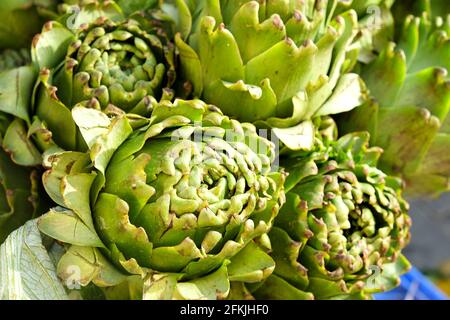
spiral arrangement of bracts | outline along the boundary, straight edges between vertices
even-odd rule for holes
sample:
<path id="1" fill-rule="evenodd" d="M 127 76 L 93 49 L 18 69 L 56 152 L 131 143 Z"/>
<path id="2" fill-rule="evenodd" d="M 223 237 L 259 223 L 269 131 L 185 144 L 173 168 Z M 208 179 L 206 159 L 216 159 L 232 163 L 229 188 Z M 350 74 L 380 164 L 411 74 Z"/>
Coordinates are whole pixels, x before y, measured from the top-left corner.
<path id="1" fill-rule="evenodd" d="M 185 126 L 163 137 L 153 136 L 149 132 L 158 132 L 165 123 L 160 123 L 150 126 L 146 132 L 131 138 L 119 151 L 119 155 L 113 157 L 105 175 L 106 180 L 104 189 L 94 207 L 93 214 L 104 240 L 113 243 L 128 256 L 134 257 L 141 266 L 167 272 L 179 272 L 191 262 L 207 258 L 207 254 L 229 258 L 238 243 L 248 241 L 267 232 L 272 222 L 259 219 L 257 214 L 266 209 L 274 191 L 278 188 L 270 173 L 274 149 L 270 142 L 257 136 L 255 128 L 250 126 L 243 127 L 239 122 L 223 117 L 219 112 L 210 112 L 203 117 L 202 127 Z M 141 227 L 147 236 L 146 241 L 127 241 L 131 235 L 119 231 L 124 228 L 121 217 L 112 216 L 107 203 L 115 200 L 128 208 L 127 218 L 130 224 Z M 167 259 L 163 259 L 157 254 L 171 247 L 189 252 L 188 257 L 181 253 L 167 265 Z M 261 150 L 266 149 L 267 154 L 257 154 L 242 138 L 253 140 Z M 138 150 L 137 145 L 142 139 L 148 139 Z M 226 140 L 226 135 L 235 137 L 235 141 Z M 133 254 L 139 246 L 140 256 Z M 140 232 L 130 226 L 130 232 Z M 199 104 L 200 109 L 207 106 Z"/>
<path id="2" fill-rule="evenodd" d="M 231 282 L 260 282 L 273 272 L 273 261 L 266 253 L 270 248 L 270 242 L 267 235 L 280 208 L 284 203 L 284 173 L 273 170 L 275 155 L 275 144 L 259 135 L 252 124 L 242 124 L 223 115 L 220 110 L 199 100 L 175 100 L 174 104 L 166 101 L 156 105 L 150 119 L 140 118 L 141 125 L 134 129 L 130 117 L 123 115 L 111 120 L 100 111 L 79 106 L 73 109 L 73 116 L 90 148 L 89 156 L 84 153 L 67 152 L 51 157 L 52 169 L 44 174 L 44 185 L 54 201 L 76 215 L 70 219 L 76 236 L 69 236 L 54 226 L 68 219 L 67 214 L 53 210 L 39 220 L 39 228 L 43 233 L 72 245 L 58 265 L 58 272 L 61 278 L 68 278 L 70 265 L 81 263 L 80 257 L 100 256 L 109 259 L 116 267 L 100 267 L 103 271 L 92 277 L 88 271 L 84 277 L 87 284 L 100 282 L 112 291 L 119 284 L 130 279 L 123 276 L 106 282 L 98 277 L 118 268 L 123 272 L 148 278 L 146 295 L 162 297 L 158 290 L 162 282 L 173 281 L 173 286 L 167 287 L 163 296 L 168 297 L 182 296 L 188 300 L 203 296 L 197 292 L 183 292 L 184 287 L 197 286 L 196 281 L 207 284 L 209 277 L 218 277 L 225 287 L 217 292 L 201 293 L 211 298 L 229 295 Z M 87 270 L 97 269 L 96 264 L 92 263 Z M 100 129 L 96 123 L 104 123 Z"/>
<path id="3" fill-rule="evenodd" d="M 88 25 L 77 34 L 76 39 L 69 47 L 63 71 L 66 77 L 73 77 L 71 100 L 66 104 L 73 105 L 87 100 L 91 108 L 105 109 L 110 104 L 117 106 L 127 112 L 145 115 L 150 115 L 151 98 L 159 99 L 164 95 L 174 95 L 169 90 L 175 80 L 175 64 L 173 52 L 174 48 L 165 47 L 159 38 L 142 30 L 137 22 L 132 20 L 117 24 L 99 19 L 93 25 Z"/>
<path id="4" fill-rule="evenodd" d="M 317 147 L 316 151 L 286 160 L 285 165 L 291 169 L 286 184 L 287 192 L 287 202 L 275 220 L 274 228 L 268 233 L 275 247 L 273 255 L 277 265 L 267 287 L 263 286 L 256 291 L 256 296 L 276 298 L 281 291 L 294 291 L 293 296 L 306 297 L 312 292 L 317 299 L 328 299 L 347 296 L 355 298 L 359 295 L 378 291 L 381 286 L 385 288 L 397 285 L 395 277 L 384 283 L 373 284 L 368 281 L 375 267 L 381 270 L 389 270 L 389 265 L 393 263 L 405 264 L 407 262 L 397 254 L 409 243 L 411 220 L 407 213 L 409 208 L 408 204 L 401 196 L 402 183 L 400 179 L 388 176 L 375 167 L 382 150 L 378 148 L 368 148 L 369 135 L 365 133 L 354 133 L 342 137 L 338 140 Z"/>

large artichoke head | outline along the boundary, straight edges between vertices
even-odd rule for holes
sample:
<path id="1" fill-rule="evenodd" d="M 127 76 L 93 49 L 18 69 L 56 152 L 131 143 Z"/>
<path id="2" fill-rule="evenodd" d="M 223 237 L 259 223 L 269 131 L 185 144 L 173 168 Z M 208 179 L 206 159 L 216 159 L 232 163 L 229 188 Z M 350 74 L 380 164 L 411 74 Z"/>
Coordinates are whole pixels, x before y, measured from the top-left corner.
<path id="1" fill-rule="evenodd" d="M 338 1 L 183 1 L 177 0 L 178 12 L 176 18 L 181 32 L 176 38 L 176 43 L 180 52 L 181 71 L 192 87 L 193 95 L 218 106 L 227 114 L 240 120 L 254 122 L 259 126 L 265 126 L 283 128 L 296 126 L 302 121 L 321 115 L 340 112 L 351 109 L 360 103 L 360 82 L 357 75 L 346 73 L 347 66 L 351 63 L 346 59 L 346 52 L 356 33 L 357 18 L 355 11 L 348 11 L 334 18 L 333 14 Z"/>
<path id="2" fill-rule="evenodd" d="M 430 19 L 426 12 L 420 17 L 408 16 L 397 43 L 390 43 L 372 63 L 362 67 L 362 75 L 375 101 L 369 101 L 364 106 L 338 118 L 341 132 L 350 132 L 356 130 L 369 130 L 374 144 L 381 146 L 385 151 L 381 158 L 381 168 L 391 174 L 400 175 L 406 180 L 408 187 L 407 191 L 413 195 L 434 195 L 450 189 L 450 135 L 450 121 L 449 117 L 450 99 L 450 85 L 448 73 L 450 69 L 450 17 Z"/>
<path id="3" fill-rule="evenodd" d="M 39 220 L 39 227 L 42 232 L 68 245 L 66 253 L 59 261 L 58 274 L 66 283 L 72 278 L 70 273 L 74 266 L 80 270 L 79 284 L 85 286 L 91 283 L 104 289 L 107 298 L 172 299 L 211 299 L 228 297 L 231 282 L 260 282 L 273 271 L 274 262 L 266 252 L 271 246 L 267 234 L 280 207 L 284 202 L 284 174 L 271 171 L 275 151 L 273 143 L 258 136 L 253 125 L 240 123 L 225 116 L 215 107 L 209 106 L 198 100 L 191 101 L 175 100 L 174 104 L 165 101 L 155 107 L 150 120 L 134 119 L 122 115 L 111 120 L 100 111 L 78 107 L 71 110 L 90 149 L 88 153 L 67 152 L 49 157 L 52 167 L 43 178 L 47 191 L 62 208 L 53 210 Z M 124 297 L 123 292 L 133 292 Z"/>
<path id="4" fill-rule="evenodd" d="M 408 205 L 402 197 L 402 184 L 400 180 L 386 175 L 375 166 L 382 150 L 368 147 L 369 137 L 367 133 L 355 133 L 344 136 L 338 140 L 317 145 L 316 151 L 296 155 L 282 163 L 291 173 L 286 182 L 286 203 L 275 220 L 274 227 L 269 234 L 273 247 L 272 255 L 277 264 L 272 276 L 253 293 L 257 298 L 291 299 L 354 299 L 367 298 L 370 293 L 388 290 L 399 284 L 398 276 L 409 268 L 409 263 L 399 253 L 409 240 L 410 219 L 407 213 Z"/>
<path id="5" fill-rule="evenodd" d="M 72 119 L 71 110 L 76 104 L 101 110 L 107 109 L 115 113 L 125 112 L 149 116 L 154 103 L 161 98 L 170 98 L 172 94 L 171 89 L 175 76 L 174 46 L 156 29 L 148 29 L 135 19 L 109 18 L 100 15 L 106 11 L 100 11 L 84 6 L 77 21 L 66 20 L 65 25 L 55 21 L 47 22 L 41 33 L 34 38 L 32 50 L 33 63 L 39 71 L 38 80 L 33 92 L 32 105 L 33 112 L 49 127 L 58 145 L 67 150 L 78 150 L 83 148 L 83 140 L 77 132 L 76 126 Z M 83 16 L 88 23 L 82 23 Z M 83 15 L 87 11 L 90 15 Z"/>

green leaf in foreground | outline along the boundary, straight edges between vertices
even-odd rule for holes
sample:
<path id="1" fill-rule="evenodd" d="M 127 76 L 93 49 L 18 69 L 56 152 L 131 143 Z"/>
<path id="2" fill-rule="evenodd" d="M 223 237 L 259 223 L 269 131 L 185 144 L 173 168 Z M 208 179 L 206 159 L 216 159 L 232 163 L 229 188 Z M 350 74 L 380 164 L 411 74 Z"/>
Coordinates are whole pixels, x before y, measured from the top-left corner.
<path id="1" fill-rule="evenodd" d="M 36 220 L 31 220 L 22 227 L 11 234 L 0 248 L 0 300 L 65 300 L 68 298 L 62 285 L 57 278 L 56 271 L 51 259 L 42 243 L 42 239 L 38 230 Z"/>

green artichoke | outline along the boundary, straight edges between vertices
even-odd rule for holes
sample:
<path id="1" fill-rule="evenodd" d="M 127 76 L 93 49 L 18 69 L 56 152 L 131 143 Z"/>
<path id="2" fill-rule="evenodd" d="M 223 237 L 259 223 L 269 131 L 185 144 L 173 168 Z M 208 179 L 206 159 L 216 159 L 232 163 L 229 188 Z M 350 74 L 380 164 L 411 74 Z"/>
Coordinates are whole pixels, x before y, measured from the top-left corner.
<path id="1" fill-rule="evenodd" d="M 398 285 L 399 275 L 409 269 L 409 263 L 400 253 L 409 240 L 410 219 L 407 213 L 409 204 L 402 198 L 402 183 L 399 179 L 388 176 L 377 168 L 377 161 L 382 150 L 368 147 L 369 137 L 367 133 L 354 133 L 342 137 L 338 140 L 316 144 L 316 150 L 295 154 L 281 163 L 289 172 L 286 184 L 286 203 L 280 211 L 269 234 L 272 245 L 272 256 L 276 263 L 275 271 L 262 286 L 257 286 L 253 294 L 260 299 L 361 299 L 368 298 L 370 293 L 388 290 Z"/>
<path id="2" fill-rule="evenodd" d="M 126 112 L 148 116 L 157 100 L 162 99 L 169 99 L 173 96 L 172 85 L 175 80 L 175 47 L 159 29 L 146 24 L 146 28 L 136 19 L 124 19 L 119 7 L 110 2 L 105 2 L 104 6 L 95 2 L 82 7 L 74 19 L 63 17 L 64 25 L 56 21 L 50 21 L 45 24 L 41 33 L 35 36 L 32 46 L 32 66 L 27 67 L 26 74 L 22 77 L 27 81 L 14 88 L 7 78 L 5 83 L 0 82 L 0 91 L 3 85 L 9 94 L 0 96 L 4 108 L 22 113 L 20 118 L 30 117 L 39 121 L 39 125 L 34 127 L 46 128 L 50 131 L 56 145 L 66 150 L 85 150 L 86 146 L 77 129 L 71 115 L 71 109 L 78 104 L 112 113 Z M 12 69 L 10 74 L 19 73 L 18 69 Z"/>
<path id="3" fill-rule="evenodd" d="M 272 222 L 284 200 L 284 174 L 270 171 L 275 155 L 274 143 L 258 136 L 254 125 L 241 123 L 224 116 L 217 108 L 198 101 L 175 100 L 173 104 L 165 100 L 154 108 L 150 119 L 120 115 L 111 120 L 101 111 L 76 106 L 72 111 L 74 118 L 90 149 L 88 153 L 71 152 L 57 153 L 48 158 L 52 168 L 45 173 L 43 180 L 47 192 L 61 208 L 56 208 L 45 215 L 38 222 L 41 232 L 67 245 L 66 251 L 57 265 L 58 274 L 65 284 L 72 279 L 71 273 L 75 265 L 79 270 L 77 282 L 81 287 L 92 283 L 101 288 L 108 299 L 205 299 L 226 298 L 230 292 L 230 282 L 259 282 L 266 278 L 274 269 L 274 262 L 265 252 L 270 246 L 267 235 Z"/>
<path id="4" fill-rule="evenodd" d="M 381 157 L 380 166 L 387 173 L 401 176 L 406 181 L 409 195 L 436 195 L 450 189 L 450 119 L 449 115 L 450 101 L 450 85 L 448 73 L 450 69 L 450 14 L 447 19 L 437 18 L 431 21 L 426 13 L 421 17 L 408 16 L 397 44 L 391 43 L 380 53 L 376 60 L 362 67 L 361 75 L 366 82 L 373 100 L 347 114 L 337 117 L 341 133 L 367 129 L 371 134 L 372 144 L 381 146 L 385 151 Z"/>
<path id="5" fill-rule="evenodd" d="M 318 116 L 348 111 L 361 103 L 361 89 L 359 77 L 346 71 L 352 63 L 346 56 L 357 30 L 357 19 L 355 11 L 347 11 L 333 19 L 338 1 L 281 1 L 188 1 L 176 0 L 177 11 L 167 3 L 163 8 L 174 17 L 179 33 L 176 37 L 176 44 L 180 52 L 180 69 L 187 86 L 192 87 L 192 95 L 220 107 L 224 113 L 242 121 L 254 122 L 258 127 L 291 128 L 306 120 Z M 279 136 L 288 145 L 291 139 L 283 139 L 284 133 Z M 291 135 L 295 130 L 286 133 Z"/>

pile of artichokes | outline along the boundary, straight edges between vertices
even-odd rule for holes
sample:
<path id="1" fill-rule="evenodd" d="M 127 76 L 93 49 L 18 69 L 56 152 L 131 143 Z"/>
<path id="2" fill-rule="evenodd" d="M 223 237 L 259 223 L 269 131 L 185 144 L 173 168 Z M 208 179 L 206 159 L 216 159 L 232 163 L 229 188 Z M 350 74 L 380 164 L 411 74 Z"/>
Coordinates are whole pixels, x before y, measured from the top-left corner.
<path id="1" fill-rule="evenodd" d="M 0 273 L 0 299 L 121 299 L 130 300 L 181 299 L 372 299 L 372 294 L 393 289 L 410 266 L 402 251 L 410 239 L 409 205 L 402 194 L 432 196 L 450 189 L 449 127 L 450 87 L 448 80 L 450 4 L 443 1 L 417 1 L 321 0 L 175 0 L 145 1 L 79 0 L 8 0 L 0 5 Z"/>

